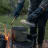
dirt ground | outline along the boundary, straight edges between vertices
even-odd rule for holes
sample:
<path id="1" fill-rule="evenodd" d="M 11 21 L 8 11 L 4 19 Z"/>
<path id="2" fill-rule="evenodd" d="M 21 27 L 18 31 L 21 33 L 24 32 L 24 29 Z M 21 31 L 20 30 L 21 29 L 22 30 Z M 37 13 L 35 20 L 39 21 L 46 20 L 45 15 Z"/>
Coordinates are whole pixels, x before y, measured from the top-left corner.
<path id="1" fill-rule="evenodd" d="M 44 40 L 43 47 L 44 48 L 48 48 L 48 40 Z"/>
<path id="2" fill-rule="evenodd" d="M 44 48 L 48 48 L 48 40 L 44 40 L 43 47 Z M 20 43 L 19 45 L 18 43 L 14 46 L 12 47 L 15 48 L 29 48 L 27 47 L 20 47 Z M 19 47 L 15 46 L 18 45 Z M 38 44 L 37 47 L 38 48 Z M 9 46 L 8 48 L 10 48 Z"/>

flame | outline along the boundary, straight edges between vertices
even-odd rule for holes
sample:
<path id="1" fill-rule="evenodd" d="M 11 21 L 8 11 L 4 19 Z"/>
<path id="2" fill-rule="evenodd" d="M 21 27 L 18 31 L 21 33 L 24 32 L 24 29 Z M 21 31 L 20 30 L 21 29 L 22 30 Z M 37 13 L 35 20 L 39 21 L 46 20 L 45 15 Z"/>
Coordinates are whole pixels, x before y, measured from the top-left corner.
<path id="1" fill-rule="evenodd" d="M 5 40 L 10 40 L 10 33 L 8 31 L 8 34 L 5 34 Z"/>
<path id="2" fill-rule="evenodd" d="M 7 48 L 10 48 L 10 33 L 9 31 L 7 35 L 7 28 L 5 23 L 4 26 L 4 27 L 5 39 L 7 42 Z"/>
<path id="3" fill-rule="evenodd" d="M 10 48 L 10 33 L 8 32 L 7 36 L 5 33 L 5 40 L 7 40 L 7 48 Z"/>
<path id="4" fill-rule="evenodd" d="M 8 35 L 5 35 L 5 40 L 9 41 L 8 40 Z"/>

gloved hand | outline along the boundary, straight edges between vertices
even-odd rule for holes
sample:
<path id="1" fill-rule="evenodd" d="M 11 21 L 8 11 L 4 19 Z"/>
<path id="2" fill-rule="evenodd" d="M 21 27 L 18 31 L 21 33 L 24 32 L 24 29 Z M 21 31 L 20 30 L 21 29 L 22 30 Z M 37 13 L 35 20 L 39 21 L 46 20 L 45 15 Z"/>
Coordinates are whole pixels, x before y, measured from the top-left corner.
<path id="1" fill-rule="evenodd" d="M 17 15 L 13 17 L 16 19 L 17 19 L 19 15 L 17 16 Z"/>
<path id="2" fill-rule="evenodd" d="M 37 18 L 37 14 L 31 14 L 30 17 L 29 15 L 27 20 L 30 22 L 35 22 Z"/>
<path id="3" fill-rule="evenodd" d="M 27 20 L 30 22 L 36 22 L 37 20 L 41 13 L 42 14 L 43 12 L 42 8 L 37 8 L 32 14 L 28 16 Z"/>

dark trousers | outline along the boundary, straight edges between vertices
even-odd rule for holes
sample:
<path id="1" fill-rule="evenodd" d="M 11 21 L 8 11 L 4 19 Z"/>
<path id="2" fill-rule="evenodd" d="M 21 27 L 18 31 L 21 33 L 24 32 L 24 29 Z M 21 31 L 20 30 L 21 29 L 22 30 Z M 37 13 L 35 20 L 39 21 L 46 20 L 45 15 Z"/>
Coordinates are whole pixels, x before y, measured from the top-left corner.
<path id="1" fill-rule="evenodd" d="M 36 27 L 35 25 L 35 27 L 30 27 L 30 38 L 29 36 L 27 37 L 31 40 L 34 40 L 34 45 L 36 45 L 36 39 L 38 36 L 37 42 L 38 40 L 38 44 L 42 44 L 44 39 L 45 33 L 45 28 L 47 20 L 47 13 L 45 13 L 41 15 L 37 18 L 37 22 L 35 22 Z M 37 34 L 38 31 L 38 35 L 33 37 L 31 36 Z"/>

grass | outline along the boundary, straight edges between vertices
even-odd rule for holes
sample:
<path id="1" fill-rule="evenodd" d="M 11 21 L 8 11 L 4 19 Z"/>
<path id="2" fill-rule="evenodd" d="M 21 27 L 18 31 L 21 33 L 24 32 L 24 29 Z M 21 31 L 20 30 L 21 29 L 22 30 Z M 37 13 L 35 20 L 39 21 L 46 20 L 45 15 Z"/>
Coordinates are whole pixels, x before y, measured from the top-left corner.
<path id="1" fill-rule="evenodd" d="M 0 24 L 1 28 L 0 29 L 2 29 L 3 31 L 4 27 L 3 29 L 3 24 L 6 24 L 7 28 L 7 29 L 11 29 L 11 25 L 10 24 L 14 17 L 12 16 L 8 16 L 4 15 L 6 16 L 0 16 Z M 20 16 L 19 18 L 14 21 L 13 26 L 27 26 L 22 24 L 21 25 L 20 20 L 24 18 L 26 19 L 26 16 Z M 47 22 L 45 35 L 45 38 L 47 41 L 48 37 L 48 20 Z"/>

